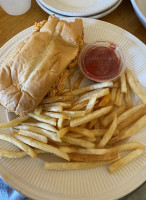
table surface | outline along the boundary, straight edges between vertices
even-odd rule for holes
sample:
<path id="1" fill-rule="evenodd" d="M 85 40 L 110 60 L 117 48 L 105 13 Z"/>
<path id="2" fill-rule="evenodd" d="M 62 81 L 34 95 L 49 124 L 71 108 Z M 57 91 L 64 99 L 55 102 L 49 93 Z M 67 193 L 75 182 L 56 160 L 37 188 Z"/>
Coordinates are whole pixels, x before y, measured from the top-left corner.
<path id="1" fill-rule="evenodd" d="M 32 5 L 29 11 L 24 14 L 20 16 L 11 16 L 7 14 L 0 8 L 0 47 L 8 41 L 8 40 L 21 31 L 33 25 L 36 21 L 38 22 L 44 19 L 48 19 L 48 14 L 43 11 L 37 4 L 35 0 L 32 0 Z M 123 1 L 117 9 L 108 15 L 100 19 L 101 20 L 114 24 L 126 30 L 131 33 L 138 38 L 143 42 L 146 43 L 145 31 L 146 31 L 145 29 L 137 17 L 130 2 L 130 0 L 123 0 Z"/>
<path id="2" fill-rule="evenodd" d="M 11 16 L 7 14 L 0 8 L 0 47 L 5 44 L 8 40 L 21 31 L 33 25 L 36 21 L 38 22 L 44 19 L 48 19 L 48 14 L 43 11 L 37 4 L 35 0 L 32 0 L 32 4 L 30 10 L 24 14 L 20 16 Z M 114 11 L 108 15 L 99 19 L 110 23 L 111 23 L 120 27 L 126 30 L 135 36 L 139 39 L 144 43 L 146 44 L 146 39 L 145 35 L 146 31 L 137 17 L 130 2 L 131 1 L 123 0 L 119 7 Z M 146 198 L 146 183 L 143 184 L 143 185 L 133 192 L 125 197 L 120 200 L 145 200 Z"/>

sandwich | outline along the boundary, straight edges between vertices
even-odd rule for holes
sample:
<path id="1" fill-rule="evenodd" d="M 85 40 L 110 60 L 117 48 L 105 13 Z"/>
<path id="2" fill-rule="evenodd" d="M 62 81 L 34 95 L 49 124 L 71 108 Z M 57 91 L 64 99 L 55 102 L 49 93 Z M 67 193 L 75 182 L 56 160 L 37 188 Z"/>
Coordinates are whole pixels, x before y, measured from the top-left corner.
<path id="1" fill-rule="evenodd" d="M 48 20 L 40 23 L 36 23 L 34 27 L 34 32 L 26 40 L 19 43 L 3 61 L 2 65 L 0 67 L 0 101 L 1 105 L 10 111 L 22 116 L 28 113 L 33 111 L 40 103 L 44 97 L 48 94 L 56 95 L 59 91 L 59 87 L 64 87 L 69 68 L 75 67 L 78 57 L 83 45 L 83 24 L 81 19 L 77 19 L 73 22 L 68 22 L 64 20 L 61 20 L 53 15 L 49 16 Z"/>

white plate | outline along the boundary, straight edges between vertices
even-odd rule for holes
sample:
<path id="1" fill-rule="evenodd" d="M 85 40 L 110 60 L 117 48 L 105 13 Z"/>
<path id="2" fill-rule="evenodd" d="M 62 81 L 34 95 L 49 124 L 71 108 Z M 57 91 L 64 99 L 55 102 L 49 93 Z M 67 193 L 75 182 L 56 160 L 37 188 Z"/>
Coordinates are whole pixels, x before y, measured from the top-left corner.
<path id="1" fill-rule="evenodd" d="M 144 26 L 146 29 L 146 1 L 144 0 L 131 0 L 131 2 L 137 16 L 141 22 Z"/>
<path id="2" fill-rule="evenodd" d="M 104 11 L 110 8 L 120 0 L 107 0 L 109 1 L 101 0 L 72 0 L 74 1 L 66 0 L 40 0 L 41 4 L 43 4 L 46 8 L 59 14 L 70 16 L 84 16 L 93 15 Z"/>
<path id="3" fill-rule="evenodd" d="M 114 6 L 107 10 L 98 14 L 93 15 L 89 16 L 86 16 L 93 19 L 98 19 L 107 15 L 114 11 L 117 7 L 121 4 L 122 0 L 119 0 Z M 39 0 L 36 0 L 36 1 L 41 8 L 47 13 L 51 15 L 54 14 L 55 14 L 55 16 L 60 18 L 64 17 L 68 17 L 67 16 L 58 14 L 54 12 L 52 12 L 52 11 L 48 9 L 42 4 L 41 3 Z"/>
<path id="4" fill-rule="evenodd" d="M 40 200 L 90 200 L 112 200 L 120 198 L 129 193 L 146 181 L 146 151 L 144 154 L 115 173 L 111 175 L 107 172 L 107 167 L 101 167 L 93 169 L 84 170 L 68 171 L 43 170 L 44 161 L 37 159 L 33 159 L 28 157 L 20 159 L 16 159 L 0 158 L 0 173 L 3 179 L 10 185 L 21 193 L 33 199 Z M 139 87 L 146 95 L 146 61 L 145 56 L 146 52 L 146 48 L 144 44 L 131 34 L 120 28 L 111 24 L 102 21 L 91 19 L 83 19 L 85 32 L 85 42 L 92 42 L 98 40 L 109 40 L 118 44 L 122 49 L 124 53 L 127 66 L 132 69 L 135 75 L 140 80 Z M 0 53 L 0 61 L 2 56 L 7 54 L 16 43 L 24 38 L 31 33 L 32 28 L 28 28 L 14 37 L 1 48 Z M 145 145 L 146 145 L 146 135 L 145 137 L 146 127 L 130 139 L 132 141 L 138 141 Z M 0 123 L 7 121 L 5 108 L 0 107 Z M 12 150 L 17 149 L 12 145 L 4 141 L 0 141 L 0 147 Z M 48 156 L 48 160 L 56 157 Z M 10 130 L 3 130 L 2 132 L 7 132 Z"/>

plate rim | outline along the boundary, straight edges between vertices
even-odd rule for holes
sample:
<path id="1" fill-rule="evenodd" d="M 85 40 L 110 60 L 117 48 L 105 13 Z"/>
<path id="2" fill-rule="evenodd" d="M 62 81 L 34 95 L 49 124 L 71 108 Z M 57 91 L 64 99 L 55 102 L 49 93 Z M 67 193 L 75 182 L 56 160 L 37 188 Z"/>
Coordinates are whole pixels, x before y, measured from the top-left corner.
<path id="1" fill-rule="evenodd" d="M 146 51 L 146 47 L 143 42 L 142 42 L 137 38 L 133 35 L 125 30 L 119 27 L 114 25 L 107 22 L 102 22 L 101 20 L 97 20 L 93 19 L 83 18 L 83 22 L 84 21 L 88 23 L 92 22 L 92 23 L 96 24 L 100 23 L 107 24 L 111 26 L 111 25 L 115 28 L 124 33 L 126 33 L 133 38 L 140 44 L 138 45 L 142 45 L 142 46 Z M 11 47 L 16 43 L 12 41 L 17 37 L 22 34 L 22 36 L 23 34 L 24 36 L 27 31 L 31 31 L 32 27 L 30 27 L 20 32 L 12 38 L 7 42 L 0 48 L 0 52 L 3 51 L 5 51 L 5 48 L 7 48 L 7 46 L 12 46 Z M 145 169 L 139 173 L 142 173 L 142 175 L 139 179 L 141 179 L 137 183 L 134 188 L 128 189 L 130 190 L 126 193 L 122 194 L 123 195 L 118 197 L 119 198 L 120 198 L 128 194 L 134 190 L 146 181 L 146 173 Z M 27 190 L 26 193 L 18 189 L 20 188 L 16 186 L 16 189 L 14 185 L 12 187 L 20 192 L 25 195 L 29 197 L 30 196 L 30 198 L 33 198 L 33 196 L 31 196 L 27 193 Z M 11 184 L 12 183 L 6 180 L 5 179 L 3 173 L 2 175 L 0 170 L 0 173 L 0 174 L 2 178 L 5 182 L 6 181 L 10 186 Z M 0 163 L 0 168 L 1 170 L 2 165 L 1 167 L 2 164 Z M 11 43 L 15 43 L 13 44 L 11 45 Z M 144 173 L 145 176 L 143 176 Z M 72 19 L 74 19 L 73 17 Z M 117 196 L 115 197 L 117 198 Z"/>
<path id="2" fill-rule="evenodd" d="M 27 191 L 21 189 L 25 187 L 30 189 L 31 184 L 29 185 L 26 184 L 21 181 L 21 178 L 17 177 L 17 181 L 16 185 L 14 185 L 16 181 L 14 176 L 12 175 L 11 174 L 8 169 L 4 169 L 4 167 L 0 162 L 0 175 L 2 179 L 3 180 L 7 183 L 14 189 L 25 196 L 27 196 L 29 198 L 34 199 L 35 197 L 35 200 L 40 200 L 41 196 L 38 196 L 37 192 L 35 191 L 34 191 L 31 193 L 27 193 Z M 137 182 L 137 176 L 134 177 L 134 179 L 127 181 L 133 184 L 133 182 L 135 183 L 134 186 L 130 187 L 128 183 L 128 188 L 126 185 L 126 191 L 123 195 L 119 195 L 114 193 L 110 199 L 112 200 L 119 199 L 129 194 L 136 189 L 142 185 L 146 180 L 146 178 L 143 178 L 146 176 L 146 172 L 145 167 L 142 168 L 144 169 L 140 171 L 140 175 Z M 77 199 L 80 200 L 87 200 L 89 199 L 88 195 L 87 197 L 83 197 L 77 198 L 78 197 L 72 198 L 73 197 L 67 199 L 69 200 Z M 55 198 L 54 195 L 48 198 L 47 193 L 45 197 L 41 200 L 56 200 L 56 196 Z M 90 196 L 91 199 L 96 200 L 97 198 L 97 196 Z M 116 192 L 118 193 L 118 189 L 115 188 Z M 108 193 L 110 193 L 110 189 L 107 194 L 106 194 L 108 198 Z M 59 199 L 63 200 L 64 198 L 62 197 Z M 106 200 L 108 199 L 104 197 L 104 200 Z M 4 173 L 1 173 L 1 171 L 3 172 L 4 170 Z M 40 190 L 44 191 L 43 189 Z M 9 178 L 6 177 L 10 176 L 9 177 Z M 136 179 L 136 181 L 133 180 Z M 99 198 L 100 200 L 102 199 L 100 198 Z M 6 173 L 7 175 L 4 174 Z M 53 194 L 55 194 L 54 192 Z"/>
<path id="3" fill-rule="evenodd" d="M 133 0 L 131 0 L 131 3 L 136 14 L 139 19 L 146 29 L 146 17 L 141 10 L 141 9 L 137 3 L 137 1 Z"/>
<path id="4" fill-rule="evenodd" d="M 84 18 L 89 17 L 93 19 L 98 19 L 103 17 L 109 14 L 114 11 L 117 7 L 119 7 L 123 0 L 119 0 L 116 4 L 113 5 L 115 6 L 113 6 L 107 10 L 104 11 L 99 13 L 99 14 L 90 15 L 88 16 L 84 16 L 86 17 Z M 54 14 L 59 17 L 67 17 L 69 16 L 59 14 L 54 11 L 52 11 L 44 6 L 44 5 L 41 4 L 40 0 L 36 0 L 37 3 L 40 7 L 42 9 L 47 13 L 52 15 L 53 14 Z M 79 15 L 78 17 L 80 17 Z M 82 17 L 84 17 L 83 15 Z"/>
<path id="5" fill-rule="evenodd" d="M 70 16 L 76 17 L 79 16 L 83 17 L 87 16 L 85 17 L 92 15 L 93 15 L 98 13 L 95 9 L 95 11 L 92 11 L 88 12 L 90 11 L 86 12 L 75 12 L 77 13 L 73 12 L 70 12 L 62 11 L 51 6 L 46 3 L 42 0 L 40 0 L 41 4 L 42 4 L 47 8 L 50 10 L 55 12 L 59 14 Z M 111 6 L 107 6 L 103 9 L 99 11 L 99 13 L 102 12 L 110 8 L 116 4 L 119 0 L 114 0 L 114 2 L 109 5 Z"/>

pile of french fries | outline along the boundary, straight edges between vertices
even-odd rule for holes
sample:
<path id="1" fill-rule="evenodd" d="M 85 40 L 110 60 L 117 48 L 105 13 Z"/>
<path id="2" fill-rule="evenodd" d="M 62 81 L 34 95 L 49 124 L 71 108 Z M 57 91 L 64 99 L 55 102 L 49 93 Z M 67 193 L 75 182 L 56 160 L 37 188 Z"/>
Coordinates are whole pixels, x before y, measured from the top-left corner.
<path id="1" fill-rule="evenodd" d="M 72 80 L 75 71 L 71 70 L 69 77 L 69 83 L 70 87 L 63 90 L 61 95 L 48 97 L 44 98 L 41 104 L 37 107 L 33 113 L 30 113 L 26 116 L 19 117 L 9 122 L 0 125 L 0 129 L 12 127 L 14 131 L 9 135 L 7 134 L 0 134 L 0 139 L 10 142 L 19 147 L 20 151 L 11 151 L 0 149 L 0 156 L 12 158 L 21 158 L 28 155 L 35 159 L 39 153 L 52 153 L 59 157 L 63 158 L 62 162 L 46 162 L 43 168 L 59 170 L 80 169 L 84 169 L 93 168 L 104 165 L 108 165 L 108 169 L 111 174 L 138 157 L 144 152 L 145 146 L 137 142 L 127 142 L 126 139 L 137 133 L 146 125 L 146 97 L 139 89 L 130 70 L 122 74 L 118 80 L 114 82 L 110 82 L 98 83 L 82 87 L 80 85 L 84 77 L 80 73 L 73 85 Z M 132 105 L 132 99 L 131 94 L 132 92 L 139 97 L 141 103 L 135 106 Z M 121 152 L 126 152 L 127 152 L 126 156 L 122 156 Z"/>

